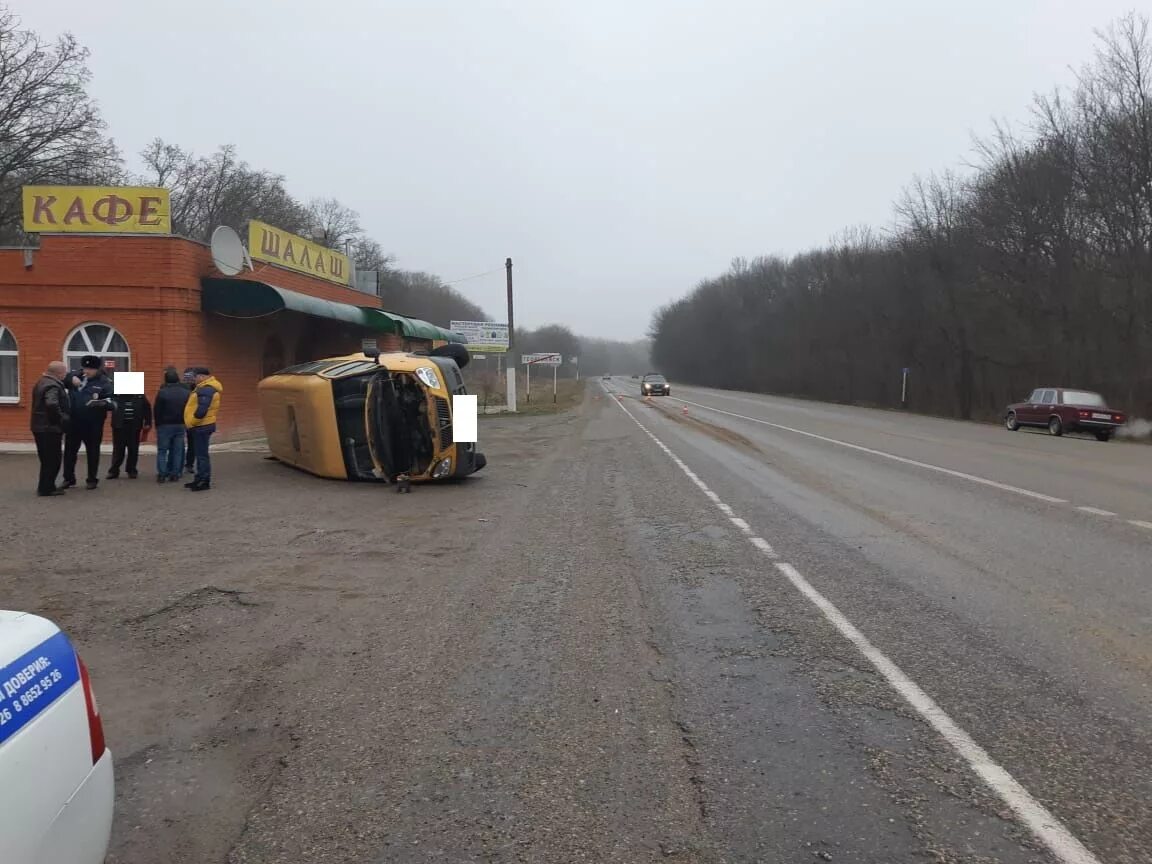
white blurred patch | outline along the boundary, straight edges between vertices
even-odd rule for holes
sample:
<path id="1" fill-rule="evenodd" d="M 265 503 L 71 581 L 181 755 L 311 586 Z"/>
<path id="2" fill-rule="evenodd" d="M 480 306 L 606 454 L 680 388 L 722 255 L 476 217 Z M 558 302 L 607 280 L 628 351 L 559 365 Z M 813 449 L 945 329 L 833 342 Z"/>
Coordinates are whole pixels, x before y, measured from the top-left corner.
<path id="1" fill-rule="evenodd" d="M 453 395 L 453 440 L 460 443 L 476 443 L 478 439 L 478 420 L 477 395 Z"/>
<path id="2" fill-rule="evenodd" d="M 113 387 L 115 395 L 144 395 L 145 391 L 144 372 L 137 372 L 119 371 L 114 373 Z"/>
<path id="3" fill-rule="evenodd" d="M 1118 429 L 1116 433 L 1118 437 L 1134 439 L 1140 439 L 1152 437 L 1152 421 L 1141 419 L 1129 419 L 1127 423 Z"/>

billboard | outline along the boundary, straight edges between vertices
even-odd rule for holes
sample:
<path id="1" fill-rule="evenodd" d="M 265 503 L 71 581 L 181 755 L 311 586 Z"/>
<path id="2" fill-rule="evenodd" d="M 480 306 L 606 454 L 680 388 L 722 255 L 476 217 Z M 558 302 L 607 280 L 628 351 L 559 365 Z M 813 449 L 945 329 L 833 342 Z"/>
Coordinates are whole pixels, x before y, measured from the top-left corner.
<path id="1" fill-rule="evenodd" d="M 248 232 L 248 250 L 251 258 L 347 286 L 350 284 L 352 269 L 350 260 L 346 255 L 296 235 L 256 220 L 250 220 Z"/>
<path id="2" fill-rule="evenodd" d="M 170 199 L 168 190 L 155 187 L 27 186 L 23 186 L 22 191 L 23 229 L 27 233 L 52 234 L 75 233 L 130 234 L 171 234 Z"/>
<path id="3" fill-rule="evenodd" d="M 507 323 L 491 322 L 463 321 L 451 321 L 450 329 L 464 336 L 468 341 L 467 348 L 471 352 L 504 353 L 509 349 L 509 331 Z"/>

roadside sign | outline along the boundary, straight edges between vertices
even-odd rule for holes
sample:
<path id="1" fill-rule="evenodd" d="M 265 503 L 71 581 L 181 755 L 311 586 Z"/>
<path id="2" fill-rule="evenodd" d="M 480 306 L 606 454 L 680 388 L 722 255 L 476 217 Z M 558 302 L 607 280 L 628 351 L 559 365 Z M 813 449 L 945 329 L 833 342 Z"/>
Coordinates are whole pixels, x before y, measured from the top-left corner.
<path id="1" fill-rule="evenodd" d="M 466 338 L 469 352 L 474 353 L 484 352 L 493 353 L 503 353 L 508 351 L 509 345 L 509 329 L 507 323 L 494 322 L 460 321 L 453 320 L 450 324 L 450 329 Z"/>
<path id="2" fill-rule="evenodd" d="M 521 356 L 521 363 L 526 365 L 560 366 L 562 361 L 562 355 L 558 353 L 534 353 L 532 354 L 526 354 Z"/>
<path id="3" fill-rule="evenodd" d="M 531 370 L 533 366 L 552 366 L 554 371 L 554 402 L 556 398 L 556 380 L 557 370 L 562 362 L 562 355 L 558 353 L 535 353 L 521 355 L 521 363 L 526 366 L 527 385 L 526 390 L 527 401 L 531 402 Z"/>
<path id="4" fill-rule="evenodd" d="M 377 352 L 379 349 L 377 339 L 362 339 L 362 353 Z"/>

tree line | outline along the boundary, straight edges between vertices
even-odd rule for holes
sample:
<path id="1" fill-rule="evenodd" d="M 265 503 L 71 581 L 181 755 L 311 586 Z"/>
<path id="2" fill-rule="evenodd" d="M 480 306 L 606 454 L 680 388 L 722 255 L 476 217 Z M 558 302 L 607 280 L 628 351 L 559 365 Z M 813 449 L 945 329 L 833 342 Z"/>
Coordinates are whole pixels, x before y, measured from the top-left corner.
<path id="1" fill-rule="evenodd" d="M 24 27 L 8 7 L 0 4 L 0 245 L 23 245 L 21 187 L 27 185 L 140 185 L 165 187 L 170 191 L 173 233 L 205 243 L 218 225 L 228 225 L 245 234 L 248 220 L 257 219 L 349 254 L 359 270 L 378 271 L 381 297 L 387 309 L 447 326 L 450 320 L 479 320 L 485 317 L 481 309 L 434 276 L 396 268 L 394 257 L 364 231 L 356 211 L 332 197 L 302 202 L 289 193 L 284 175 L 251 166 L 228 144 L 207 155 L 198 155 L 157 137 L 140 154 L 141 171 L 129 170 L 90 92 L 89 51 L 69 33 L 51 41 Z"/>
<path id="2" fill-rule="evenodd" d="M 622 375 L 642 375 L 649 371 L 649 345 L 645 339 L 632 342 L 582 337 L 564 325 L 551 324 L 532 329 L 517 329 L 514 338 L 514 360 L 519 363 L 520 355 L 538 353 L 560 353 L 564 362 L 558 371 L 559 377 L 574 377 L 578 373 L 583 376 L 596 376 L 608 373 Z M 570 362 L 573 356 L 579 359 L 575 365 Z"/>
<path id="3" fill-rule="evenodd" d="M 832 401 L 893 406 L 900 403 L 902 369 L 909 368 L 911 409 L 964 418 L 989 418 L 1042 384 L 1098 389 L 1113 403 L 1145 418 L 1152 414 L 1152 59 L 1147 18 L 1131 13 L 1099 33 L 1095 58 L 1081 69 L 1073 87 L 1035 98 L 1030 121 L 1021 133 L 999 126 L 978 143 L 972 172 L 948 172 L 912 181 L 895 203 L 896 227 L 883 233 L 864 227 L 846 231 L 827 245 L 789 258 L 770 256 L 734 261 L 727 272 L 701 282 L 687 295 L 657 311 L 651 329 L 653 360 L 662 372 L 684 383 L 795 395 Z"/>

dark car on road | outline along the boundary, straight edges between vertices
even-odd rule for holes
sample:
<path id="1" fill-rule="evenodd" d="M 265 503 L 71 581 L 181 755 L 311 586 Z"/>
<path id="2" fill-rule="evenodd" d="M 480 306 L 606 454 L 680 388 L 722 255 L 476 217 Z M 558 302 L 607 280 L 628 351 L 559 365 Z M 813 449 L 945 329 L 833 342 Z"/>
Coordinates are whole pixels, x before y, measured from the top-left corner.
<path id="1" fill-rule="evenodd" d="M 663 376 L 658 374 L 646 374 L 641 382 L 641 387 L 643 395 L 670 395 L 670 386 Z"/>
<path id="2" fill-rule="evenodd" d="M 1060 436 L 1067 432 L 1088 432 L 1094 434 L 1099 441 L 1109 441 L 1117 429 L 1127 421 L 1123 413 L 1110 408 L 1100 394 L 1090 391 L 1052 387 L 1034 389 L 1027 401 L 1011 405 L 1006 409 L 1005 420 L 1006 429 L 1016 431 L 1025 426 L 1044 427 L 1054 436 Z"/>

